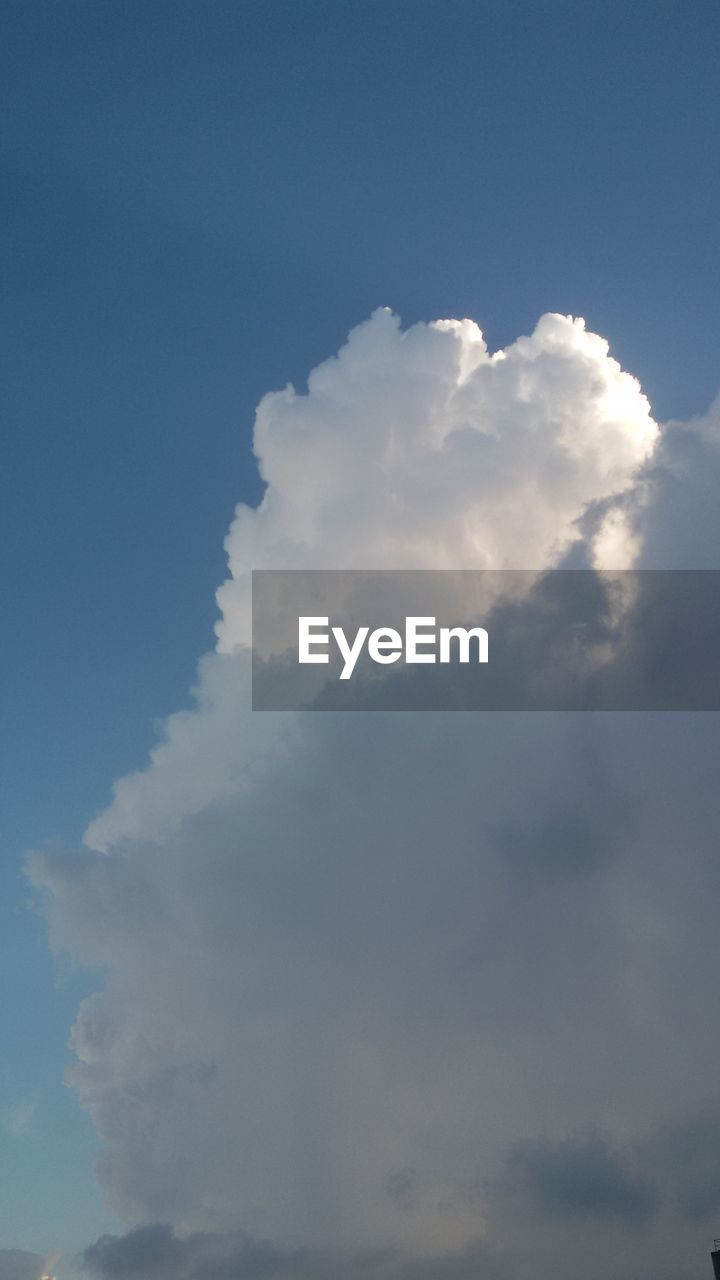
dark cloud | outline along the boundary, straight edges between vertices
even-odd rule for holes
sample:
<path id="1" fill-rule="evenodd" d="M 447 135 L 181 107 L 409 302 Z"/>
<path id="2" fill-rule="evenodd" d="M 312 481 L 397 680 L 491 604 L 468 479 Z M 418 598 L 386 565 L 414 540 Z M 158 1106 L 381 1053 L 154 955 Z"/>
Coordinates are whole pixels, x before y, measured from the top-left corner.
<path id="1" fill-rule="evenodd" d="M 615 1147 L 599 1131 L 591 1130 L 579 1136 L 557 1141 L 546 1139 L 518 1142 L 512 1146 L 502 1172 L 490 1187 L 491 1198 L 507 1200 L 524 1211 L 535 1211 L 542 1217 L 570 1220 L 585 1218 L 618 1219 L 630 1223 L 645 1222 L 658 1207 L 658 1193 L 653 1184 L 633 1171 L 627 1153 Z"/>
<path id="2" fill-rule="evenodd" d="M 497 831 L 496 840 L 499 853 L 515 867 L 516 871 L 553 877 L 576 873 L 584 873 L 604 864 L 621 850 L 623 837 L 628 827 L 628 807 L 623 795 L 607 795 L 599 779 L 595 795 L 584 805 L 573 798 L 553 812 L 530 820 L 524 819 L 508 823 Z"/>
<path id="3" fill-rule="evenodd" d="M 358 1280 L 502 1280 L 510 1273 L 499 1268 L 482 1242 L 476 1242 L 462 1249 L 428 1257 L 416 1257 L 388 1248 L 347 1252 L 281 1248 L 268 1241 L 258 1240 L 243 1232 L 219 1234 L 197 1233 L 179 1238 L 168 1224 L 157 1223 L 139 1227 L 123 1236 L 104 1236 L 86 1249 L 83 1255 L 84 1268 L 102 1280 L 337 1280 L 341 1277 Z"/>
<path id="4" fill-rule="evenodd" d="M 188 1280 L 215 1280 L 289 1276 L 304 1274 L 303 1253 L 278 1249 L 268 1242 L 255 1239 L 243 1232 L 214 1235 L 207 1233 L 195 1233 L 182 1238 L 177 1236 L 169 1225 L 161 1223 L 142 1225 L 123 1236 L 105 1235 L 86 1249 L 83 1255 L 84 1267 L 107 1280 L 162 1280 L 166 1277 L 181 1277 Z"/>

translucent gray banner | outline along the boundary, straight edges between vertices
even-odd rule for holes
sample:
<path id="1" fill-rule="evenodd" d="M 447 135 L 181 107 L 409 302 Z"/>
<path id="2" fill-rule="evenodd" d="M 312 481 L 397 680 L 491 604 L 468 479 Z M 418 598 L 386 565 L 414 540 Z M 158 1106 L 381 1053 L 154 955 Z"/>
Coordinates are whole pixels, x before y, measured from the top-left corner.
<path id="1" fill-rule="evenodd" d="M 253 710 L 501 711 L 720 710 L 720 571 L 692 570 L 597 572 L 592 570 L 514 571 L 299 571 L 263 570 L 253 572 Z"/>

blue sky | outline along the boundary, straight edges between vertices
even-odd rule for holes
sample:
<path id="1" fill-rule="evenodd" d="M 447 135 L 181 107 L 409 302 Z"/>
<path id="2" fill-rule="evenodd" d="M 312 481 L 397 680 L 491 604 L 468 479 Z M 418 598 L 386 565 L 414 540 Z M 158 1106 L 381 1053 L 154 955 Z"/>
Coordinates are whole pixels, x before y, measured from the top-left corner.
<path id="1" fill-rule="evenodd" d="M 270 3 L 25 3 L 4 5 L 1 42 L 6 450 L 0 511 L 4 602 L 1 752 L 3 1046 L 0 1070 L 0 1244 L 21 1248 L 78 1247 L 108 1225 L 91 1172 L 95 1137 L 62 1079 L 69 1023 L 89 977 L 54 971 L 41 920 L 29 912 L 21 865 L 26 848 L 74 840 L 109 798 L 112 779 L 141 764 L 152 741 L 152 720 L 186 703 L 197 655 L 212 645 L 213 591 L 225 573 L 222 543 L 236 501 L 256 502 L 261 490 L 249 448 L 254 408 L 263 392 L 303 378 L 376 306 L 390 304 L 406 322 L 446 315 L 476 318 L 494 349 L 529 331 L 544 310 L 583 315 L 645 387 L 658 420 L 702 412 L 718 390 L 718 175 L 720 10 L 714 0 L 467 3 L 456 0 Z M 13 1132 L 14 1107 L 29 1105 L 34 1112 L 23 1132 Z"/>

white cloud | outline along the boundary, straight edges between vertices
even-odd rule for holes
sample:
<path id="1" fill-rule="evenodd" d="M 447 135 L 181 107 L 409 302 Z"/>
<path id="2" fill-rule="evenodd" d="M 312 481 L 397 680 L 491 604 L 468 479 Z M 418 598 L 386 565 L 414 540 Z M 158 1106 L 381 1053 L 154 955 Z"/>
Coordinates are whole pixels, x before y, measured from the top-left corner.
<path id="1" fill-rule="evenodd" d="M 232 577 L 217 592 L 224 619 L 218 624 L 219 657 L 206 656 L 200 666 L 195 709 L 169 717 L 149 769 L 119 781 L 112 806 L 88 827 L 86 843 L 104 851 L 122 837 L 163 838 L 188 814 L 243 787 L 274 740 L 291 728 L 254 723 L 251 737 L 243 724 L 248 679 L 242 654 L 233 666 L 228 659 L 249 639 L 250 568 L 400 568 L 543 567 L 556 563 L 581 536 L 577 523 L 588 506 L 627 492 L 656 443 L 657 429 L 638 383 L 609 356 L 607 341 L 587 331 L 582 320 L 549 314 L 542 317 L 533 334 L 490 356 L 478 327 L 470 320 L 418 324 L 403 332 L 397 317 L 384 308 L 353 331 L 340 353 L 311 372 L 305 396 L 290 389 L 265 396 L 256 413 L 255 450 L 267 490 L 258 510 L 239 505 L 226 542 Z M 621 568 L 636 545 L 621 508 L 611 506 L 593 537 L 606 551 L 602 564 Z"/>
<path id="2" fill-rule="evenodd" d="M 240 505 L 226 542 L 232 578 L 217 593 L 224 616 L 218 628 L 220 651 L 228 652 L 248 638 L 248 576 L 251 568 L 540 568 L 555 563 L 579 535 L 575 523 L 588 505 L 624 492 L 652 451 L 658 432 L 638 383 L 608 355 L 608 344 L 577 319 L 549 314 L 542 317 L 533 333 L 491 356 L 477 326 L 470 320 L 418 324 L 403 332 L 397 317 L 385 308 L 354 330 L 340 353 L 311 372 L 306 395 L 289 389 L 266 396 L 257 410 L 255 449 L 267 490 L 258 510 Z M 614 568 L 622 566 L 627 554 L 616 536 Z"/>
<path id="3" fill-rule="evenodd" d="M 415 326 L 403 334 L 393 316 L 381 311 L 353 333 L 340 355 L 313 372 L 305 397 L 290 391 L 265 398 L 258 411 L 256 448 L 268 489 L 257 513 L 240 507 L 228 539 L 232 579 L 221 589 L 220 651 L 201 662 L 194 709 L 170 718 L 148 768 L 119 782 L 112 805 L 88 827 L 86 848 L 61 858 L 35 857 L 31 875 L 46 893 L 55 946 L 107 972 L 105 988 L 82 1006 L 73 1037 L 79 1061 L 71 1076 L 103 1139 L 101 1175 L 111 1203 L 131 1221 L 168 1221 L 185 1230 L 248 1232 L 285 1250 L 308 1246 L 340 1251 L 399 1245 L 405 1258 L 457 1257 L 493 1225 L 479 1190 L 515 1139 L 564 1135 L 592 1122 L 621 1142 L 677 1103 L 713 1090 L 719 1037 L 707 1013 L 720 954 L 714 927 L 716 788 L 711 784 L 715 723 L 652 717 L 261 716 L 247 711 L 247 574 L 249 567 L 554 565 L 581 536 L 621 558 L 649 547 L 649 528 L 661 523 L 654 486 L 637 502 L 634 487 L 656 441 L 656 429 L 639 388 L 580 322 L 547 315 L 533 334 L 492 357 L 470 321 Z M 682 1013 L 688 1043 L 677 1043 L 678 1000 L 690 986 L 697 1004 Z M 412 1169 L 412 1197 L 390 1191 Z"/>

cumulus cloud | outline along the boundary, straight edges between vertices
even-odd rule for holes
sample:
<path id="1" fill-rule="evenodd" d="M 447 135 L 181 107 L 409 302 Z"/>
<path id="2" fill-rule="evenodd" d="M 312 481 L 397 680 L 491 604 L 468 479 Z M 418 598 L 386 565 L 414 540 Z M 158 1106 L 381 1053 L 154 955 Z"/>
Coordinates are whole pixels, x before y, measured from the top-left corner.
<path id="1" fill-rule="evenodd" d="M 470 320 L 418 324 L 403 332 L 398 318 L 385 307 L 353 331 L 340 353 L 311 372 L 305 395 L 290 388 L 264 397 L 257 412 L 253 446 L 267 490 L 257 510 L 240 504 L 226 541 L 231 578 L 219 589 L 218 653 L 201 662 L 194 710 L 169 717 L 150 768 L 117 782 L 114 804 L 87 828 L 86 843 L 103 851 L 125 836 L 163 837 L 187 815 L 240 789 L 277 736 L 275 725 L 244 731 L 242 710 L 247 701 L 247 666 L 242 647 L 249 642 L 251 568 L 544 568 L 555 564 L 581 543 L 591 560 L 607 568 L 629 564 L 637 536 L 621 503 L 656 444 L 657 428 L 637 380 L 620 368 L 604 339 L 587 331 L 583 320 L 549 314 L 541 318 L 533 335 L 491 355 L 477 326 Z M 583 536 L 582 521 L 589 508 L 599 513 Z"/>
<path id="2" fill-rule="evenodd" d="M 714 917 L 720 801 L 715 780 L 715 719 L 686 717 L 254 715 L 248 710 L 248 575 L 250 567 L 539 567 L 568 563 L 645 563 L 660 554 L 666 487 L 700 485 L 718 454 L 712 426 L 671 428 L 661 441 L 641 389 L 579 320 L 546 315 L 531 336 L 491 355 L 471 321 L 401 327 L 385 310 L 354 332 L 339 355 L 311 373 L 304 395 L 290 390 L 265 397 L 258 410 L 254 447 L 268 488 L 258 511 L 239 508 L 228 538 L 230 578 L 220 591 L 219 651 L 201 660 L 193 708 L 169 718 L 147 768 L 117 783 L 111 806 L 90 824 L 83 849 L 31 860 L 32 879 L 44 893 L 54 947 L 105 973 L 104 985 L 78 1012 L 70 1077 L 103 1140 L 99 1172 L 110 1203 L 131 1223 L 170 1223 L 92 1246 L 87 1261 L 101 1275 L 202 1277 L 224 1257 L 239 1275 L 356 1274 L 370 1278 L 511 1275 L 570 1276 L 584 1255 L 582 1232 L 606 1243 L 583 1269 L 589 1277 L 634 1276 L 652 1224 L 657 1275 L 679 1262 L 690 1237 L 671 1228 L 673 1195 L 654 1201 L 637 1138 L 676 1125 L 676 1111 L 714 1096 L 719 1034 L 705 1010 L 714 998 L 720 948 Z M 534 1206 L 533 1241 L 518 1238 L 512 1205 Z M 715 516 L 708 503 L 692 533 L 699 549 Z M 702 446 L 681 465 L 683 432 Z"/>

